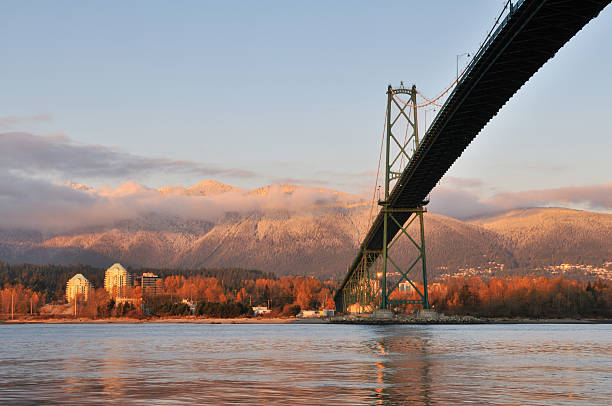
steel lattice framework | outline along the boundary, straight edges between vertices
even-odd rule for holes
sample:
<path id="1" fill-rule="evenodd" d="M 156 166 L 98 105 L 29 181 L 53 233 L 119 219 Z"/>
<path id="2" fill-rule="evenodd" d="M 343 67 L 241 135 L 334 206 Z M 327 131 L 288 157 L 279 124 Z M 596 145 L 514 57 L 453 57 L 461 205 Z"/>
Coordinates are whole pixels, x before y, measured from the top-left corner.
<path id="1" fill-rule="evenodd" d="M 337 310 L 344 313 L 351 304 L 358 286 L 369 286 L 368 303 L 359 301 L 372 309 L 382 306 L 381 290 L 374 282 L 365 283 L 363 275 L 368 274 L 369 280 L 377 280 L 369 274 L 374 263 L 373 256 L 382 253 L 383 247 L 400 233 L 407 221 L 417 214 L 413 210 L 422 206 L 423 202 L 437 183 L 470 143 L 511 97 L 567 42 L 583 27 L 609 4 L 610 0 L 521 0 L 514 2 L 508 1 L 507 13 L 481 47 L 468 66 L 461 79 L 440 110 L 406 166 L 398 176 L 383 206 L 374 221 L 335 296 Z M 393 210 L 394 221 L 389 221 L 388 210 Z"/>
<path id="2" fill-rule="evenodd" d="M 391 305 L 420 304 L 428 308 L 426 261 L 423 216 L 425 210 L 421 205 L 414 208 L 392 208 L 389 203 L 390 192 L 401 176 L 403 168 L 409 163 L 419 145 L 417 97 L 417 86 L 407 89 L 402 86 L 396 89 L 388 86 L 384 144 L 385 148 L 384 183 L 384 196 L 377 203 L 382 207 L 380 213 L 383 223 L 383 231 L 392 226 L 398 227 L 399 231 L 392 239 L 387 239 L 388 233 L 384 233 L 381 249 L 365 250 L 355 271 L 342 292 L 342 301 L 349 304 L 353 312 L 369 312 L 377 308 L 386 309 Z M 401 239 L 406 239 L 414 246 L 411 263 L 402 265 L 391 253 Z M 407 285 L 419 295 L 419 299 L 392 297 L 402 284 Z M 411 274 L 414 269 L 421 271 L 422 283 L 420 287 L 415 284 Z M 410 100 L 405 102 L 397 95 L 408 95 Z M 406 214 L 410 219 L 407 223 L 401 220 Z M 415 230 L 411 226 L 416 223 L 420 226 Z"/>

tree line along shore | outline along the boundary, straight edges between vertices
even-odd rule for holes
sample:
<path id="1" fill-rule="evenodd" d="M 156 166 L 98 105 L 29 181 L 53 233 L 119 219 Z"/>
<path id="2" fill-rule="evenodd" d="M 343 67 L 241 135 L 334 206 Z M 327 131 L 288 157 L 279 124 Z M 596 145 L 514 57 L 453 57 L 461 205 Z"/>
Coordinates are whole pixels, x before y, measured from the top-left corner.
<path id="1" fill-rule="evenodd" d="M 164 269 L 138 269 L 138 272 L 154 272 L 160 277 L 153 295 L 138 286 L 123 290 L 122 297 L 115 297 L 103 288 L 105 270 L 85 265 L 73 265 L 67 266 L 0 263 L 0 320 L 96 320 L 219 319 L 254 318 L 253 308 L 259 306 L 268 310 L 263 318 L 292 318 L 303 310 L 334 309 L 333 297 L 339 281 L 323 281 L 313 277 L 297 276 L 278 277 L 272 273 L 234 268 L 180 270 Z M 597 280 L 584 282 L 557 277 L 510 276 L 485 279 L 480 277 L 450 277 L 432 282 L 429 286 L 430 305 L 438 311 L 448 315 L 490 318 L 567 319 L 612 319 L 612 282 L 603 280 Z M 78 272 L 83 275 L 94 285 L 87 300 L 66 301 L 66 282 Z M 394 292 L 397 298 L 416 298 L 415 291 Z M 406 314 L 415 311 L 417 306 L 395 309 Z"/>

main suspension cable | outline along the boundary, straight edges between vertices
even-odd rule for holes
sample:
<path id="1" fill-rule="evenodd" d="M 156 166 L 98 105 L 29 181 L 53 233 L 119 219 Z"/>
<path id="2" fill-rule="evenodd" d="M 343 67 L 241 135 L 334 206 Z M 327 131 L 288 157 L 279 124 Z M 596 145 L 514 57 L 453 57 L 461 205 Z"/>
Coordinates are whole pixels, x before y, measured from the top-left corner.
<path id="1" fill-rule="evenodd" d="M 459 75 L 446 89 L 433 99 L 430 99 L 425 96 L 417 89 L 415 90 L 419 96 L 426 101 L 426 103 L 414 105 L 411 101 L 404 101 L 391 89 L 392 94 L 395 100 L 399 103 L 401 103 L 405 106 L 420 108 L 426 107 L 430 105 L 434 105 L 438 107 L 442 107 L 442 105 L 436 102 L 440 99 L 450 91 L 458 83 L 460 78 L 463 76 L 467 69 L 467 66 Z"/>
<path id="2" fill-rule="evenodd" d="M 369 226 L 371 226 L 373 222 L 373 212 L 376 198 L 376 194 L 378 186 L 382 156 L 385 138 L 385 134 L 387 123 L 388 115 L 389 113 L 386 108 L 385 112 L 385 116 L 381 141 L 377 171 L 376 179 L 373 194 L 370 210 L 369 217 Z"/>

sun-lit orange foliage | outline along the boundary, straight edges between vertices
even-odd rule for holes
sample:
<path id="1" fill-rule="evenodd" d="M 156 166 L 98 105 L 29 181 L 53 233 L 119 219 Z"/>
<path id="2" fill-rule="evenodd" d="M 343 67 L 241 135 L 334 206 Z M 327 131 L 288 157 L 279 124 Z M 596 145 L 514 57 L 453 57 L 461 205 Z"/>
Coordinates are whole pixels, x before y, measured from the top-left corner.
<path id="1" fill-rule="evenodd" d="M 195 276 L 186 278 L 182 276 L 170 276 L 164 279 L 162 294 L 169 295 L 172 297 L 182 299 L 188 299 L 192 301 L 203 301 L 221 303 L 225 303 L 227 299 L 222 286 L 217 278 L 199 276 Z"/>
<path id="2" fill-rule="evenodd" d="M 233 314 L 239 308 L 239 314 L 246 315 L 252 306 L 269 306 L 272 311 L 271 316 L 294 315 L 301 310 L 334 309 L 333 296 L 338 286 L 338 281 L 322 281 L 313 277 L 287 276 L 279 278 L 223 280 L 213 277 L 200 275 L 188 276 L 172 275 L 158 281 L 154 294 L 144 296 L 140 286 L 126 288 L 122 298 L 115 298 L 102 288 L 92 290 L 88 301 L 78 301 L 77 306 L 78 316 L 98 318 L 120 316 L 141 317 L 152 308 L 161 309 L 174 315 L 191 315 L 190 305 L 209 312 L 215 309 Z M 560 277 L 554 278 L 526 276 L 511 276 L 486 279 L 476 277 L 451 277 L 441 281 L 429 282 L 429 303 L 436 309 L 447 314 L 472 315 L 483 317 L 519 317 L 542 318 L 577 317 L 601 317 L 612 318 L 612 283 L 607 281 L 581 282 Z M 44 296 L 19 284 L 11 285 L 7 284 L 0 291 L 0 318 L 10 316 L 12 300 L 15 315 L 37 314 L 46 301 Z M 390 299 L 420 299 L 420 295 L 412 288 L 402 292 L 395 290 Z M 416 310 L 420 305 L 404 305 L 395 309 L 401 311 Z M 422 292 L 422 285 L 415 283 L 416 287 Z"/>
<path id="3" fill-rule="evenodd" d="M 40 306 L 44 305 L 44 296 L 27 288 L 24 288 L 21 284 L 13 285 L 6 284 L 4 288 L 0 290 L 0 317 L 9 317 L 12 311 L 16 315 L 34 314 L 38 313 Z"/>
<path id="4" fill-rule="evenodd" d="M 513 276 L 502 278 L 491 278 L 487 282 L 478 277 L 466 278 L 453 276 L 438 284 L 433 284 L 429 292 L 430 302 L 438 310 L 453 314 L 468 314 L 493 317 L 568 317 L 583 316 L 606 317 L 612 316 L 612 285 L 602 281 L 590 282 L 586 283 L 562 278 L 530 277 Z"/>

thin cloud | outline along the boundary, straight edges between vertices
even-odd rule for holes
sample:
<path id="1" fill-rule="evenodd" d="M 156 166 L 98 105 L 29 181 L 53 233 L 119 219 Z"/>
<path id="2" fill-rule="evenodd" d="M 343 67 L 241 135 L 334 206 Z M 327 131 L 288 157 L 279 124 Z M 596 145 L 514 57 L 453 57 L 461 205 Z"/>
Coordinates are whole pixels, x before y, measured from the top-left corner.
<path id="1" fill-rule="evenodd" d="M 507 192 L 499 193 L 489 198 L 484 198 L 470 186 L 461 186 L 445 184 L 439 186 L 432 192 L 429 210 L 452 217 L 463 219 L 481 216 L 518 208 L 559 206 L 566 207 L 581 207 L 593 210 L 601 210 L 608 211 L 612 210 L 612 182 L 605 184 L 555 188 L 539 190 L 533 190 L 518 192 Z"/>
<path id="2" fill-rule="evenodd" d="M 348 178 L 351 179 L 365 177 L 371 178 L 376 176 L 376 171 L 364 171 L 355 173 L 351 172 L 342 172 L 326 170 L 316 171 L 316 176 L 323 176 L 331 178 L 337 178 L 344 179 Z"/>
<path id="3" fill-rule="evenodd" d="M 26 133 L 2 133 L 0 137 L 0 148 L 3 152 L 3 158 L 0 162 L 0 169 L 18 172 L 26 176 L 37 177 L 43 176 L 66 179 L 72 179 L 81 177 L 91 179 L 117 179 L 121 180 L 156 173 L 188 174 L 201 177 L 220 176 L 227 176 L 241 178 L 249 178 L 257 176 L 254 172 L 239 168 L 224 168 L 213 165 L 181 160 L 174 160 L 163 158 L 151 158 L 128 153 L 100 145 L 78 144 L 64 135 L 58 136 L 38 136 Z"/>
<path id="4" fill-rule="evenodd" d="M 35 114 L 37 115 L 25 116 L 8 116 L 0 117 L 0 126 L 11 126 L 20 123 L 24 122 L 37 121 L 48 121 L 53 120 L 51 116 L 47 114 Z"/>
<path id="5" fill-rule="evenodd" d="M 372 171 L 354 172 L 356 173 L 321 170 L 314 172 L 314 177 L 306 178 L 285 177 L 272 179 L 272 183 L 303 185 L 314 185 L 342 190 L 347 190 L 363 198 L 371 198 L 371 185 L 376 177 L 376 172 Z"/>
<path id="6" fill-rule="evenodd" d="M 533 190 L 514 193 L 501 193 L 493 197 L 490 201 L 493 205 L 503 208 L 542 206 L 559 204 L 566 205 L 570 204 L 583 205 L 592 209 L 597 209 L 612 210 L 612 182 L 601 185 L 592 185 L 567 187 L 539 190 Z"/>
<path id="7" fill-rule="evenodd" d="M 373 184 L 376 178 L 377 172 L 370 170 L 358 172 L 344 172 L 325 170 L 315 172 L 315 176 L 327 179 L 328 185 L 332 187 L 340 188 L 345 190 L 349 190 L 365 199 L 371 199 Z M 380 182 L 382 178 L 379 177 Z"/>
<path id="8" fill-rule="evenodd" d="M 330 185 L 329 181 L 317 179 L 308 179 L 294 178 L 287 177 L 283 178 L 277 178 L 273 180 L 273 183 L 278 184 L 284 184 L 305 185 Z"/>
<path id="9" fill-rule="evenodd" d="M 430 202 L 428 206 L 428 210 L 451 217 L 461 219 L 465 219 L 482 215 L 491 214 L 500 210 L 489 202 L 483 201 L 479 194 L 474 191 L 460 187 L 451 185 L 442 185 L 437 187 L 432 191 Z"/>
<path id="10" fill-rule="evenodd" d="M 441 182 L 449 184 L 456 186 L 464 188 L 476 188 L 484 186 L 484 182 L 482 180 L 473 178 L 466 178 L 449 176 L 445 176 Z"/>

